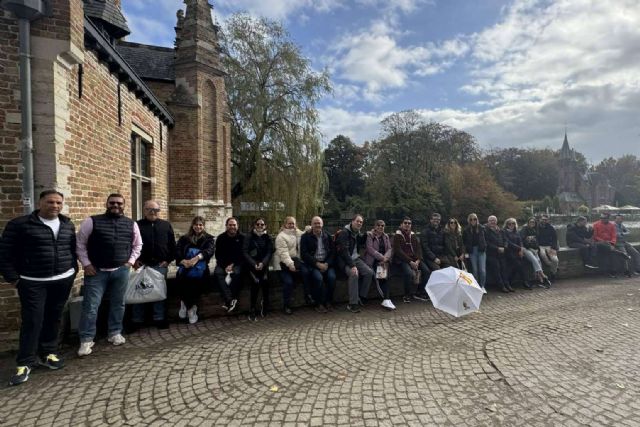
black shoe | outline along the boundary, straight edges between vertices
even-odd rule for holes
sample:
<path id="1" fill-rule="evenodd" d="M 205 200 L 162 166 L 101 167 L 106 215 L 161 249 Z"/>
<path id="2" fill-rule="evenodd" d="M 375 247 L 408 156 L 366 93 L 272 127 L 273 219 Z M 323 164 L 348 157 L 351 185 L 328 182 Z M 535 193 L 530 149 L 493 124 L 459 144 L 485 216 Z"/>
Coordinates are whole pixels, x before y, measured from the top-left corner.
<path id="1" fill-rule="evenodd" d="M 126 328 L 126 332 L 127 334 L 131 334 L 136 332 L 144 327 L 144 322 L 131 322 Z"/>
<path id="2" fill-rule="evenodd" d="M 227 313 L 230 313 L 234 311 L 237 305 L 237 299 L 232 299 L 230 303 L 227 305 L 226 303 L 227 307 Z"/>
<path id="3" fill-rule="evenodd" d="M 353 313 L 358 313 L 361 311 L 358 305 L 356 304 L 347 304 L 347 310 Z"/>
<path id="4" fill-rule="evenodd" d="M 429 301 L 429 297 L 427 293 L 425 292 L 421 293 L 417 293 L 413 295 L 413 299 L 427 302 Z"/>
<path id="5" fill-rule="evenodd" d="M 618 276 L 614 273 L 610 273 L 609 272 L 608 277 L 612 279 L 616 279 L 617 277 Z"/>
<path id="6" fill-rule="evenodd" d="M 509 288 L 505 285 L 503 285 L 501 289 L 502 292 L 504 293 L 508 293 L 510 292 Z"/>
<path id="7" fill-rule="evenodd" d="M 50 354 L 44 357 L 41 357 L 38 363 L 40 366 L 48 368 L 52 370 L 62 369 L 64 366 L 64 362 L 58 355 L 54 354 Z"/>
<path id="8" fill-rule="evenodd" d="M 406 303 L 411 303 L 411 297 L 409 296 L 404 296 L 403 298 L 403 302 Z"/>
<path id="9" fill-rule="evenodd" d="M 546 289 L 550 289 L 552 285 L 552 283 L 549 278 L 544 278 L 543 281 L 544 286 Z"/>
<path id="10" fill-rule="evenodd" d="M 265 302 L 264 304 L 264 300 L 261 300 L 260 303 L 259 315 L 264 318 L 267 314 L 268 311 Z"/>
<path id="11" fill-rule="evenodd" d="M 368 298 L 364 297 L 360 297 L 358 303 L 360 306 L 364 307 L 368 302 Z"/>
<path id="12" fill-rule="evenodd" d="M 309 295 L 311 294 L 305 296 L 305 303 L 308 305 L 316 305 L 315 301 L 312 296 L 313 295 Z"/>
<path id="13" fill-rule="evenodd" d="M 328 312 L 333 312 L 334 310 L 334 308 L 332 304 L 331 303 L 327 303 L 326 305 L 325 303 L 325 308 L 327 311 Z"/>
<path id="14" fill-rule="evenodd" d="M 258 321 L 257 320 L 256 314 L 255 310 L 251 310 L 249 314 L 248 315 L 248 320 L 254 322 Z"/>
<path id="15" fill-rule="evenodd" d="M 18 366 L 16 372 L 16 374 L 11 377 L 9 381 L 9 385 L 15 386 L 23 383 L 27 381 L 29 377 L 31 370 L 28 366 Z"/>
<path id="16" fill-rule="evenodd" d="M 632 276 L 631 272 L 627 271 L 624 273 L 625 277 L 629 278 L 633 277 Z"/>
<path id="17" fill-rule="evenodd" d="M 524 288 L 527 290 L 532 290 L 532 286 L 530 282 L 529 281 L 525 281 L 524 284 Z"/>
<path id="18" fill-rule="evenodd" d="M 285 306 L 283 310 L 284 313 L 288 315 L 289 315 L 293 314 L 293 312 L 291 308 L 287 306 Z"/>
<path id="19" fill-rule="evenodd" d="M 162 330 L 167 329 L 169 328 L 169 324 L 167 320 L 165 319 L 161 320 L 158 320 L 154 322 L 155 325 L 157 329 L 161 329 Z"/>
<path id="20" fill-rule="evenodd" d="M 327 309 L 322 305 L 319 304 L 314 307 L 315 311 L 322 314 L 326 314 L 327 313 Z"/>

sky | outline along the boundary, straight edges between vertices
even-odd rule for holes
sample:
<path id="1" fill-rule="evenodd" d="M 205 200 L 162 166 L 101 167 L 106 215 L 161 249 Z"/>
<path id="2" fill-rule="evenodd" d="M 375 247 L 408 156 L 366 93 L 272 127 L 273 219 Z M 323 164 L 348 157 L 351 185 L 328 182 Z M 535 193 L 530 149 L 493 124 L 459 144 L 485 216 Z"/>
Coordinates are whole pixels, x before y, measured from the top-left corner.
<path id="1" fill-rule="evenodd" d="M 233 13 L 242 12 L 281 21 L 316 70 L 329 69 L 334 91 L 319 102 L 320 127 L 325 144 L 340 133 L 358 144 L 380 138 L 380 121 L 393 112 L 415 109 L 428 121 L 441 122 L 472 134 L 483 149 L 510 147 L 560 149 L 566 128 L 570 145 L 584 154 L 591 163 L 626 154 L 640 155 L 640 3 L 635 0 L 352 0 L 212 0 L 214 21 L 224 26 L 225 19 Z M 122 0 L 123 10 L 132 33 L 127 41 L 166 46 L 173 46 L 176 11 L 185 6 L 181 0 Z"/>

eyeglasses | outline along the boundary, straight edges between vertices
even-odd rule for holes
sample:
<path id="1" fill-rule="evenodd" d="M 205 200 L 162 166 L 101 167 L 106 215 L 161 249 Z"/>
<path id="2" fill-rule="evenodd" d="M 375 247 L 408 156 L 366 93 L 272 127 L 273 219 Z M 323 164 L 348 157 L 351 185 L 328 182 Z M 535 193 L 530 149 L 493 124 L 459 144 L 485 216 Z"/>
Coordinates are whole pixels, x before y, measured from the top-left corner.
<path id="1" fill-rule="evenodd" d="M 256 223 L 255 225 L 259 227 L 264 227 L 265 225 L 265 223 Z"/>
<path id="2" fill-rule="evenodd" d="M 147 212 L 154 213 L 158 213 L 162 210 L 159 208 L 146 208 Z"/>

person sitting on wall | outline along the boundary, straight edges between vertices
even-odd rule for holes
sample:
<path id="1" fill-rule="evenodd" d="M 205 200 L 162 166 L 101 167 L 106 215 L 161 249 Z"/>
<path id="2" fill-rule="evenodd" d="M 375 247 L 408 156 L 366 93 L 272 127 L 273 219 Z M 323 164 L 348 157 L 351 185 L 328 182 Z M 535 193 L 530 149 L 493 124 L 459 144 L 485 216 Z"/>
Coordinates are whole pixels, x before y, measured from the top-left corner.
<path id="1" fill-rule="evenodd" d="M 300 257 L 300 239 L 303 233 L 296 225 L 296 218 L 289 216 L 284 219 L 284 224 L 277 236 L 275 240 L 275 252 L 273 258 L 274 270 L 279 271 L 279 275 L 282 286 L 283 296 L 283 312 L 290 316 L 293 312 L 291 307 L 294 284 L 297 279 L 305 281 L 307 274 L 306 267 Z"/>
<path id="2" fill-rule="evenodd" d="M 466 265 L 468 270 L 471 266 L 472 273 L 482 288 L 485 289 L 486 281 L 486 244 L 484 227 L 480 224 L 476 213 L 470 213 L 467 219 L 467 225 L 463 230 L 463 239 L 466 251 L 465 256 L 470 262 Z"/>
<path id="3" fill-rule="evenodd" d="M 615 218 L 616 234 L 616 249 L 626 254 L 631 258 L 626 262 L 627 266 L 626 271 L 627 276 L 636 275 L 640 275 L 640 254 L 631 244 L 626 241 L 626 237 L 629 233 L 623 222 L 624 218 L 622 214 L 616 214 Z"/>
<path id="4" fill-rule="evenodd" d="M 539 246 L 537 238 L 538 234 L 538 225 L 535 217 L 528 218 L 527 224 L 522 227 L 520 231 L 520 235 L 523 241 L 524 257 L 533 268 L 537 281 L 538 287 L 551 288 L 551 283 L 543 270 L 541 261 L 539 257 Z"/>
<path id="5" fill-rule="evenodd" d="M 412 230 L 412 220 L 408 217 L 404 217 L 399 228 L 393 236 L 393 260 L 394 266 L 399 266 L 402 272 L 404 287 L 404 292 L 403 303 L 411 303 L 412 299 L 424 301 L 428 301 L 428 296 L 425 290 L 425 286 L 431 272 L 423 260 L 423 256 L 422 247 L 420 241 Z"/>
<path id="6" fill-rule="evenodd" d="M 270 261 L 273 255 L 273 244 L 271 236 L 267 232 L 265 218 L 258 218 L 254 223 L 254 227 L 251 233 L 245 236 L 242 252 L 246 263 L 249 269 L 249 274 L 251 279 L 250 298 L 250 311 L 248 317 L 250 321 L 256 321 L 258 311 L 262 318 L 266 315 L 269 308 L 269 283 L 268 274 Z M 257 307 L 257 298 L 260 288 L 262 292 L 262 301 L 259 311 Z"/>
<path id="7" fill-rule="evenodd" d="M 496 286 L 506 293 L 516 291 L 510 286 L 506 276 L 505 251 L 506 244 L 503 231 L 498 225 L 498 220 L 496 216 L 492 215 L 488 217 L 487 223 L 484 228 L 485 232 L 485 238 L 487 246 L 487 271 L 488 281 Z"/>
<path id="8" fill-rule="evenodd" d="M 610 222 L 610 214 L 603 211 L 599 221 L 593 224 L 593 239 L 596 249 L 599 265 L 602 270 L 605 267 L 610 278 L 617 278 L 617 271 L 622 269 L 621 264 L 628 260 L 629 256 L 615 248 L 617 237 L 615 224 Z"/>
<path id="9" fill-rule="evenodd" d="M 445 233 L 444 229 L 441 225 L 441 215 L 438 213 L 432 213 L 430 219 L 430 223 L 422 232 L 420 236 L 420 240 L 422 248 L 422 252 L 425 258 L 425 262 L 431 271 L 450 266 L 448 259 L 445 252 Z"/>
<path id="10" fill-rule="evenodd" d="M 229 314 L 236 308 L 238 295 L 240 291 L 241 277 L 244 260 L 243 251 L 242 251 L 245 237 L 243 233 L 239 232 L 237 219 L 233 217 L 228 217 L 225 222 L 226 231 L 216 237 L 216 253 L 215 251 L 216 265 L 214 272 L 215 278 L 225 302 L 223 307 Z"/>
<path id="11" fill-rule="evenodd" d="M 336 254 L 333 240 L 329 233 L 323 229 L 323 221 L 321 217 L 316 216 L 311 219 L 311 229 L 303 234 L 300 239 L 300 252 L 301 258 L 306 267 L 307 280 L 311 286 L 312 298 L 315 302 L 315 310 L 320 313 L 325 313 L 333 310 L 333 294 L 335 289 L 336 279 L 336 274 L 334 266 Z"/>
<path id="12" fill-rule="evenodd" d="M 376 220 L 373 229 L 367 233 L 366 244 L 366 250 L 364 260 L 374 273 L 374 279 L 378 292 L 383 300 L 381 304 L 384 309 L 391 310 L 397 309 L 390 299 L 390 291 L 388 282 L 388 278 L 390 274 L 390 262 L 392 258 L 393 252 L 389 236 L 384 232 L 385 222 L 381 220 Z"/>
<path id="13" fill-rule="evenodd" d="M 567 225 L 566 239 L 568 247 L 578 249 L 583 263 L 584 267 L 591 269 L 598 269 L 594 262 L 595 248 L 593 240 L 593 228 L 589 225 L 587 225 L 587 218 L 580 216 L 575 222 L 575 223 Z"/>

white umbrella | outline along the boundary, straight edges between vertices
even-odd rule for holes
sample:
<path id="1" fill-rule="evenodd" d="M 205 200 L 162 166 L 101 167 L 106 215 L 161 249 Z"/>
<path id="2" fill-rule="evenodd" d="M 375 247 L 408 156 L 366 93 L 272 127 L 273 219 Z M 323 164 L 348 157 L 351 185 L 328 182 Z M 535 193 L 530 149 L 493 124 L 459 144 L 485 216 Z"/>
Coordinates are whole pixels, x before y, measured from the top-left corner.
<path id="1" fill-rule="evenodd" d="M 478 310 L 480 305 L 483 294 L 486 293 L 479 285 L 472 274 L 453 267 L 449 267 L 432 272 L 425 289 L 429 296 L 435 308 L 439 309 L 456 317 L 471 313 Z"/>

